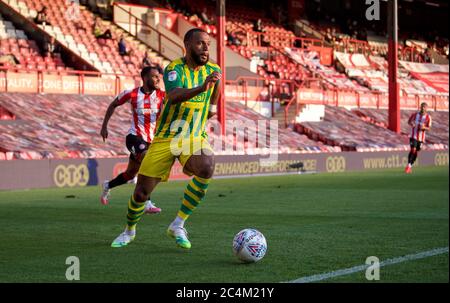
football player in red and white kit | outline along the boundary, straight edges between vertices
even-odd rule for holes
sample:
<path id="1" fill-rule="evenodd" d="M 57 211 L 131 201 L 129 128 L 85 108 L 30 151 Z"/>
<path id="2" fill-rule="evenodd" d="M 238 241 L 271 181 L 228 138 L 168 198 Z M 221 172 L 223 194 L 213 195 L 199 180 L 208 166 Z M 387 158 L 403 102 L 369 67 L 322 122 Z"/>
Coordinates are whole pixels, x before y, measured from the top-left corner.
<path id="1" fill-rule="evenodd" d="M 405 172 L 409 174 L 412 173 L 412 166 L 416 160 L 418 153 L 421 149 L 422 142 L 425 142 L 425 133 L 430 130 L 432 122 L 431 116 L 427 112 L 427 103 L 421 103 L 419 111 L 411 115 L 408 121 L 408 123 L 412 128 L 410 140 L 410 152 L 408 156 L 408 164 L 406 168 L 405 167 Z"/>
<path id="2" fill-rule="evenodd" d="M 158 67 L 149 66 L 142 68 L 141 75 L 143 86 L 130 90 L 126 90 L 117 95 L 107 109 L 103 122 L 102 128 L 100 133 L 104 141 L 108 138 L 108 122 L 117 107 L 127 103 L 131 104 L 132 114 L 132 121 L 131 126 L 126 137 L 126 144 L 127 148 L 130 152 L 129 162 L 126 171 L 120 174 L 114 179 L 110 181 L 106 180 L 103 184 L 103 191 L 100 199 L 102 204 L 107 205 L 110 193 L 110 189 L 126 183 L 135 177 L 139 169 L 141 162 L 153 139 L 156 125 L 156 121 L 162 109 L 165 92 L 159 89 L 160 73 Z M 161 212 L 161 209 L 157 207 L 148 199 L 145 208 L 145 213 L 153 214 Z"/>

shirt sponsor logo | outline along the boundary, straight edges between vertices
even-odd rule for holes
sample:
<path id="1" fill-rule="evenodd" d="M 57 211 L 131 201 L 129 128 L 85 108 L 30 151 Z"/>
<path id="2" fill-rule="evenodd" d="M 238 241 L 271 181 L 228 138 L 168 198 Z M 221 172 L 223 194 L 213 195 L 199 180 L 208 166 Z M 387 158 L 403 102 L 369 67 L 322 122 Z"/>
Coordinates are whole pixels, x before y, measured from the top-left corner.
<path id="1" fill-rule="evenodd" d="M 157 114 L 159 111 L 159 109 L 154 109 L 140 108 L 136 108 L 136 113 L 140 115 L 145 114 Z"/>

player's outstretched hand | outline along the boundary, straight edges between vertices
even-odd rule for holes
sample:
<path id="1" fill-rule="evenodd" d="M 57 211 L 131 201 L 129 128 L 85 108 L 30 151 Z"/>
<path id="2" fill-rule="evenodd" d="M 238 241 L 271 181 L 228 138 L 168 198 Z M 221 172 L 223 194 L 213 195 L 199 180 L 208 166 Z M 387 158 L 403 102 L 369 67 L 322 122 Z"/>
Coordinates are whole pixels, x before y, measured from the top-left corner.
<path id="1" fill-rule="evenodd" d="M 102 128 L 100 134 L 102 136 L 103 140 L 103 142 L 105 142 L 108 136 L 108 132 L 107 128 L 103 127 Z"/>
<path id="2" fill-rule="evenodd" d="M 206 91 L 213 87 L 213 86 L 216 82 L 220 80 L 222 75 L 219 73 L 215 71 L 206 78 L 203 84 L 203 91 Z"/>

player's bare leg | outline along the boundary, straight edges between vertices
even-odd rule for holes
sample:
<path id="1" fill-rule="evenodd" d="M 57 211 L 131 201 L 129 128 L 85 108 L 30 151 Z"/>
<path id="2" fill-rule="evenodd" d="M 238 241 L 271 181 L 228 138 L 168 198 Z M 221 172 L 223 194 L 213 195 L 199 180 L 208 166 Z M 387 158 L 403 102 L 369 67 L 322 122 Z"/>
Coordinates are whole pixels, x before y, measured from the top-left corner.
<path id="1" fill-rule="evenodd" d="M 126 171 L 118 175 L 117 177 L 110 181 L 109 180 L 105 180 L 102 187 L 102 192 L 100 200 L 103 205 L 107 205 L 109 202 L 110 190 L 115 187 L 125 184 L 134 178 L 139 170 L 140 162 L 134 159 L 130 158 L 127 167 Z"/>
<path id="2" fill-rule="evenodd" d="M 102 204 L 106 206 L 109 202 L 108 199 L 110 195 L 110 190 L 115 187 L 126 183 L 131 180 L 135 178 L 139 170 L 142 161 L 146 153 L 145 150 L 142 154 L 136 155 L 136 159 L 130 158 L 128 164 L 127 168 L 125 172 L 120 174 L 114 179 L 110 181 L 106 180 L 103 184 L 103 189 L 102 194 L 100 199 Z M 161 208 L 156 207 L 151 200 L 146 201 L 145 212 L 147 214 L 157 214 L 161 212 Z"/>
<path id="3" fill-rule="evenodd" d="M 175 219 L 170 225 L 167 231 L 167 234 L 175 239 L 177 246 L 186 249 L 190 248 L 191 244 L 187 236 L 187 232 L 184 226 L 185 222 L 205 196 L 211 178 L 212 178 L 214 170 L 214 157 L 210 151 L 206 150 L 202 151 L 200 155 L 193 155 L 189 158 L 184 167 L 184 172 L 189 175 L 193 175 L 193 179 L 190 181 L 185 190 L 182 204 L 180 210 L 179 210 Z"/>
<path id="4" fill-rule="evenodd" d="M 150 198 L 150 195 L 161 179 L 155 178 L 145 176 L 139 174 L 136 186 L 133 194 L 130 198 L 128 205 L 127 221 L 127 225 L 124 232 L 123 232 L 115 239 L 111 245 L 113 247 L 121 247 L 125 246 L 129 243 L 134 240 L 136 233 L 136 226 L 140 219 L 144 213 L 146 201 Z"/>
<path id="5" fill-rule="evenodd" d="M 155 206 L 153 203 L 149 198 L 146 202 L 144 213 L 147 214 L 157 214 L 161 212 L 161 208 Z M 148 151 L 145 151 L 138 156 L 139 166 L 144 158 L 147 152 Z M 137 169 L 136 174 L 138 173 L 139 167 L 138 170 Z"/>

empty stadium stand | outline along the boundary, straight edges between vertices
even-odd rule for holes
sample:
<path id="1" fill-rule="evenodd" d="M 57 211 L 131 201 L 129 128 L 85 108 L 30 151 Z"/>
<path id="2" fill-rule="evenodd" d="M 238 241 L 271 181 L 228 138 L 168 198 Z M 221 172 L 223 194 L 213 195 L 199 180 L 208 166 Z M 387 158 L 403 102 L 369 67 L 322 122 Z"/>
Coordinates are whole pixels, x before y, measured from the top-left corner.
<path id="1" fill-rule="evenodd" d="M 340 73 L 332 66 L 326 66 L 320 63 L 319 54 L 315 51 L 306 50 L 290 48 L 285 48 L 286 53 L 294 60 L 299 64 L 303 66 L 310 71 L 315 74 L 324 79 L 327 87 L 335 87 L 341 89 L 346 89 L 360 91 L 368 91 L 368 88 L 359 84 L 356 80 L 352 80 L 342 73 Z"/>
<path id="2" fill-rule="evenodd" d="M 257 69 L 258 75 L 267 79 L 293 80 L 297 83 L 301 83 L 303 79 L 315 76 L 324 80 L 323 87 L 360 91 L 388 92 L 387 60 L 383 57 L 387 52 L 387 43 L 378 41 L 370 42 L 353 39 L 344 34 L 334 33 L 340 37 L 334 44 L 335 49 L 334 54 L 335 60 L 340 68 L 338 72 L 334 66 L 325 65 L 320 63 L 320 54 L 316 51 L 308 49 L 316 40 L 308 41 L 308 45 L 304 45 L 305 40 L 295 36 L 293 32 L 286 29 L 263 16 L 262 12 L 257 10 L 243 13 L 243 7 L 233 6 L 227 8 L 227 43 L 232 49 L 248 59 L 260 58 Z M 415 78 L 400 66 L 400 77 L 399 81 L 405 94 L 436 94 L 437 92 L 433 87 Z M 206 12 L 211 20 L 215 11 L 212 3 L 205 1 L 197 1 L 182 11 L 189 10 L 189 15 L 182 16 L 198 26 L 213 34 L 217 33 L 213 24 L 206 24 L 198 17 L 203 7 L 207 8 Z M 255 32 L 253 22 L 260 18 L 262 22 L 262 32 Z M 410 57 L 404 52 L 409 48 L 414 52 L 414 48 L 406 47 L 401 46 L 400 53 L 407 61 Z M 417 48 L 424 47 L 419 44 L 407 41 L 407 45 L 411 45 Z M 325 38 L 328 28 L 319 29 Z"/>
<path id="3" fill-rule="evenodd" d="M 227 10 L 227 14 L 226 31 L 233 37 L 239 40 L 238 44 L 234 43 L 228 38 L 227 45 L 236 52 L 249 59 L 253 57 L 259 57 L 261 62 L 258 66 L 258 74 L 263 77 L 270 79 L 276 78 L 284 80 L 292 80 L 300 82 L 302 78 L 312 77 L 309 71 L 293 61 L 281 51 L 278 49 L 287 46 L 293 46 L 295 39 L 295 34 L 278 25 L 271 20 L 264 17 L 262 13 L 257 11 L 243 13 L 242 8 L 230 6 Z M 193 15 L 197 16 L 201 12 L 203 7 L 207 7 L 207 14 L 210 20 L 213 18 L 215 9 L 210 2 L 204 1 L 197 1 L 189 5 L 192 16 L 182 16 L 191 22 L 195 25 L 214 35 L 217 33 L 216 25 L 206 24 L 198 17 L 192 18 Z M 263 32 L 258 32 L 254 31 L 254 21 L 261 19 Z"/>
<path id="4" fill-rule="evenodd" d="M 448 148 L 449 134 L 449 127 L 448 112 L 437 111 L 429 113 L 432 117 L 433 121 L 432 127 L 433 131 L 429 132 L 426 138 L 427 144 L 427 148 L 443 149 Z M 388 111 L 384 109 L 368 109 L 362 108 L 351 110 L 356 114 L 364 121 L 370 123 L 377 125 L 386 129 L 388 125 Z M 404 110 L 401 113 L 401 132 L 403 136 L 410 136 L 411 128 L 407 123 L 409 117 L 416 111 Z"/>
<path id="5" fill-rule="evenodd" d="M 53 71 L 70 70 L 71 68 L 65 65 L 59 54 L 50 55 L 46 55 L 44 50 L 40 48 L 38 43 L 34 40 L 28 38 L 24 31 L 16 28 L 12 22 L 4 19 L 2 15 L 0 15 L 0 55 L 4 58 L 0 62 L 0 67 L 7 69 L 11 69 L 42 70 Z M 13 60 L 7 60 L 4 56 L 12 56 Z"/>
<path id="6" fill-rule="evenodd" d="M 362 109 L 354 110 L 348 110 L 342 107 L 326 106 L 324 119 L 320 122 L 304 122 L 295 124 L 294 129 L 301 134 L 305 134 L 313 140 L 320 141 L 328 145 L 336 146 L 340 146 L 343 151 L 356 151 L 360 152 L 369 151 L 390 151 L 409 150 L 409 144 L 410 128 L 407 124 L 407 120 L 414 111 L 402 111 L 402 134 L 397 134 L 387 129 L 387 110 Z M 425 149 L 448 149 L 448 112 L 432 112 L 431 114 L 434 119 L 436 127 L 426 139 Z M 447 131 L 443 130 L 447 127 Z"/>
<path id="7" fill-rule="evenodd" d="M 33 95 L 22 93 L 0 93 L 0 108 L 6 109 L 0 121 L 0 159 L 77 158 L 126 156 L 128 152 L 125 147 L 125 137 L 131 122 L 131 115 L 126 105 L 118 109 L 109 124 L 109 137 L 107 143 L 103 142 L 99 134 L 104 113 L 111 100 L 111 97 L 99 96 L 65 95 L 63 99 L 59 94 Z M 327 146 L 321 142 L 315 142 L 303 135 L 294 133 L 289 129 L 282 129 L 279 133 L 279 152 L 302 153 L 340 151 L 338 147 Z M 239 103 L 231 102 L 226 105 L 230 120 L 243 122 L 250 126 L 249 131 L 254 130 L 258 120 L 267 122 L 266 118 L 252 111 Z M 244 153 L 243 144 L 247 145 L 245 153 L 257 153 L 256 146 L 250 142 L 245 143 L 233 135 L 235 131 L 230 123 L 227 127 L 227 136 L 223 139 L 237 150 L 217 150 L 217 154 L 240 154 Z M 244 138 L 243 130 L 239 129 L 238 138 Z M 219 140 L 218 136 L 213 133 L 211 140 Z"/>
<path id="8" fill-rule="evenodd" d="M 402 110 L 402 132 L 398 134 L 388 130 L 386 102 L 388 86 L 387 77 L 386 45 L 382 42 L 367 42 L 343 37 L 333 44 L 296 37 L 293 32 L 265 17 L 261 11 L 244 11 L 240 5 L 227 7 L 228 46 L 237 53 L 257 64 L 256 71 L 259 77 L 248 81 L 227 79 L 227 86 L 231 81 L 236 96 L 242 93 L 243 97 L 234 97 L 226 102 L 227 122 L 224 144 L 235 147 L 227 150 L 217 148 L 216 154 L 234 155 L 263 153 L 248 136 L 248 132 L 241 128 L 234 130 L 235 123 L 247 123 L 248 131 L 256 131 L 257 121 L 268 123 L 268 119 L 242 104 L 247 102 L 247 94 L 257 96 L 251 102 L 280 102 L 278 114 L 272 111 L 274 119 L 282 120 L 293 128 L 278 128 L 278 153 L 306 153 L 352 151 L 408 151 L 409 126 L 405 123 L 412 111 Z M 136 84 L 144 55 L 147 51 L 151 63 L 164 67 L 169 62 L 146 44 L 111 22 L 107 2 L 102 0 L 100 9 L 94 10 L 101 13 L 103 19 L 84 6 L 71 7 L 66 0 L 0 0 L 17 13 L 27 17 L 29 22 L 33 22 L 39 10 L 47 6 L 47 22 L 38 26 L 77 56 L 92 65 L 99 72 L 89 73 L 77 71 L 58 56 L 43 56 L 42 41 L 29 39 L 20 26 L 0 17 L 0 55 L 14 55 L 18 62 L 6 61 L 0 64 L 0 160 L 58 158 L 85 158 L 127 156 L 124 138 L 130 124 L 129 108 L 121 107 L 110 122 L 108 142 L 104 143 L 99 135 L 103 115 L 114 94 L 124 88 Z M 433 111 L 433 131 L 428 135 L 425 149 L 448 149 L 448 68 L 431 64 L 412 64 L 401 61 L 399 68 L 399 80 L 402 91 L 401 105 L 408 109 L 416 108 L 420 101 L 428 100 L 431 108 L 445 112 Z M 207 7 L 206 15 L 210 20 L 215 12 L 211 2 L 198 0 L 190 4 L 191 13 L 179 16 L 214 35 L 218 32 L 213 23 L 203 21 L 199 17 L 203 7 Z M 304 104 L 318 104 L 326 109 L 323 121 L 309 122 L 298 119 Z M 96 21 L 100 32 L 111 31 L 111 38 L 96 38 L 93 27 Z M 129 54 L 119 55 L 118 42 L 122 36 L 125 40 Z M 330 61 L 324 64 L 321 51 L 325 46 L 334 46 L 329 49 Z M 223 139 L 213 130 L 209 135 L 212 144 Z M 14 87 L 26 74 L 32 84 Z M 254 22 L 261 18 L 263 32 L 254 31 Z M 245 91 L 251 82 L 264 84 L 264 90 L 257 85 L 250 87 L 251 94 Z M 410 48 L 401 53 L 407 57 L 413 55 Z M 62 76 L 64 71 L 71 71 L 73 76 Z M 67 88 L 57 95 L 59 86 Z M 60 73 L 55 77 L 52 72 Z"/>
<path id="9" fill-rule="evenodd" d="M 94 36 L 94 23 L 97 17 L 84 6 L 75 6 L 71 10 L 65 0 L 41 0 L 37 1 L 31 0 L 1 0 L 7 3 L 14 9 L 30 19 L 31 22 L 36 16 L 38 11 L 45 7 L 47 8 L 47 14 L 48 24 L 41 24 L 38 26 L 55 38 L 60 43 L 69 48 L 85 60 L 93 65 L 102 73 L 130 75 L 137 76 L 139 72 L 145 52 L 149 54 L 151 62 L 156 65 L 164 65 L 169 62 L 157 54 L 151 49 L 141 42 L 136 40 L 121 29 L 117 27 L 109 21 L 99 19 L 99 26 L 102 32 L 109 29 L 111 33 L 111 39 L 102 38 L 98 39 Z M 128 55 L 120 56 L 118 49 L 118 42 L 123 35 L 127 47 Z"/>
<path id="10" fill-rule="evenodd" d="M 362 54 L 354 54 L 335 52 L 336 59 L 341 69 L 345 71 L 346 75 L 350 78 L 356 79 L 360 84 L 365 86 L 374 91 L 378 91 L 386 93 L 388 92 L 388 75 L 387 62 L 383 57 L 375 56 L 366 56 Z M 400 65 L 399 72 L 399 81 L 402 89 L 409 94 L 437 94 L 437 92 L 434 88 L 419 80 L 413 78 L 409 72 Z"/>

